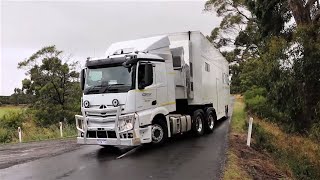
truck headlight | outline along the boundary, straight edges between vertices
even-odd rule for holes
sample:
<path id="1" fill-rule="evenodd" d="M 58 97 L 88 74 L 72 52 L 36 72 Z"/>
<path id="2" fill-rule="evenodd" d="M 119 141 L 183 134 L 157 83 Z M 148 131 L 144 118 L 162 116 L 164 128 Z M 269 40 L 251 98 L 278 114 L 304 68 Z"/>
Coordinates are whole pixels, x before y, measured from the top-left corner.
<path id="1" fill-rule="evenodd" d="M 119 119 L 119 132 L 128 131 L 133 129 L 135 120 L 135 116 L 133 115 L 128 115 L 126 116 L 120 116 Z"/>
<path id="2" fill-rule="evenodd" d="M 85 100 L 83 103 L 83 104 L 85 108 L 89 108 L 90 106 L 90 104 L 88 100 Z"/>

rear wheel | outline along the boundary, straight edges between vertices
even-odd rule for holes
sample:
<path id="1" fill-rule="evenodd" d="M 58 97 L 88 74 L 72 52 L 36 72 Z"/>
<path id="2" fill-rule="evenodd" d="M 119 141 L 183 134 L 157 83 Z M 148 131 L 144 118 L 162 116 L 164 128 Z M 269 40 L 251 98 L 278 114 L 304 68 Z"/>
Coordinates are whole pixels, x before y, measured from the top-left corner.
<path id="1" fill-rule="evenodd" d="M 151 133 L 152 140 L 152 144 L 159 145 L 163 144 L 166 140 L 168 137 L 168 132 L 167 127 L 164 121 L 160 120 L 156 120 L 153 124 L 152 126 Z"/>
<path id="2" fill-rule="evenodd" d="M 206 110 L 206 120 L 205 129 L 206 133 L 212 133 L 214 129 L 215 123 L 217 119 L 214 111 L 212 108 L 210 108 Z"/>
<path id="3" fill-rule="evenodd" d="M 204 134 L 204 121 L 205 123 L 204 118 L 203 111 L 199 109 L 200 110 L 196 110 L 193 114 L 192 121 L 192 130 L 193 132 L 196 136 L 200 136 Z"/>

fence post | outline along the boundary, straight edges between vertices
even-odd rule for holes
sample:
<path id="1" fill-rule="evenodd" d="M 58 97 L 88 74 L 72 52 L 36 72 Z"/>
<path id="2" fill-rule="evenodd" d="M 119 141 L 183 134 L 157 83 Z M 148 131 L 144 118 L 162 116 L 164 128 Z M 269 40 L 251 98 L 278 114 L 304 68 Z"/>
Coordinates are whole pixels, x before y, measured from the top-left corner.
<path id="1" fill-rule="evenodd" d="M 252 127 L 253 123 L 253 119 L 254 118 L 250 117 L 249 122 L 248 134 L 247 139 L 247 146 L 251 147 L 250 146 L 251 141 Z"/>
<path id="2" fill-rule="evenodd" d="M 60 136 L 63 137 L 62 124 L 62 122 L 59 122 L 60 130 Z"/>
<path id="3" fill-rule="evenodd" d="M 19 141 L 21 144 L 22 140 L 22 134 L 21 129 L 22 128 L 18 127 L 18 131 Z"/>

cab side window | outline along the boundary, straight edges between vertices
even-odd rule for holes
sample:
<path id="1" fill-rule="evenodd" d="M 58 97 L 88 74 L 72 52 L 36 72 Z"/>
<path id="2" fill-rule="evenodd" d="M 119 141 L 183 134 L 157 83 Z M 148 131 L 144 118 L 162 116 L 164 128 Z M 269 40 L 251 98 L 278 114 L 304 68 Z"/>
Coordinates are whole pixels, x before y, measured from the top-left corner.
<path id="1" fill-rule="evenodd" d="M 141 89 L 142 89 L 153 84 L 153 65 L 150 63 L 143 63 L 145 64 L 140 64 L 138 70 L 138 88 Z"/>

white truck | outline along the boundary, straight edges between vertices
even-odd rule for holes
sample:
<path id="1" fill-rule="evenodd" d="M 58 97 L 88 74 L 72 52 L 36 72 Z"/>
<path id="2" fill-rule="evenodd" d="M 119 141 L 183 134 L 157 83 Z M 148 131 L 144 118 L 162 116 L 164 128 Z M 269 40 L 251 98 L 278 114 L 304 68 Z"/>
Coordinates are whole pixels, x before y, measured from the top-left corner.
<path id="1" fill-rule="evenodd" d="M 81 144 L 89 144 L 107 146 L 137 146 L 145 143 L 162 144 L 167 138 L 190 131 L 198 136 L 214 131 L 215 121 L 228 116 L 229 96 L 230 92 L 229 83 L 229 68 L 228 63 L 215 47 L 198 31 L 177 33 L 115 43 L 110 46 L 106 53 L 106 58 L 88 59 L 85 67 L 81 72 L 81 87 L 83 91 L 83 96 L 81 100 L 81 107 L 82 115 L 75 116 L 78 133 L 77 142 Z"/>

